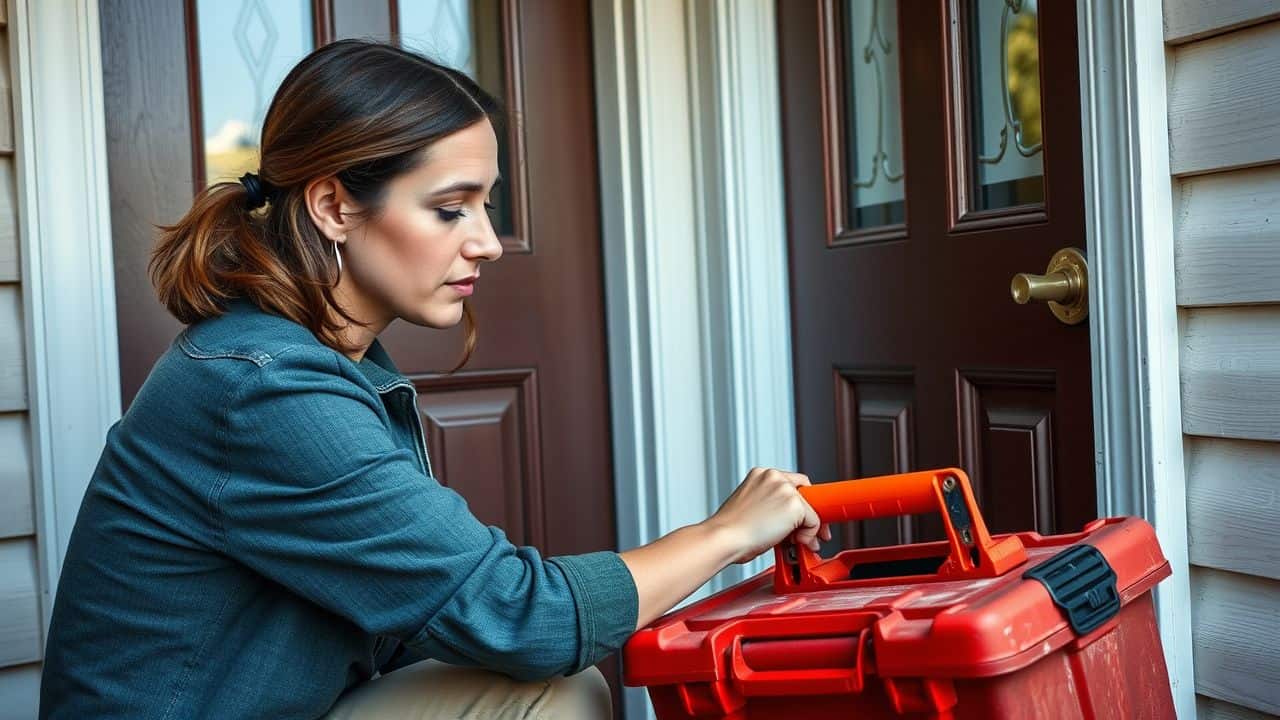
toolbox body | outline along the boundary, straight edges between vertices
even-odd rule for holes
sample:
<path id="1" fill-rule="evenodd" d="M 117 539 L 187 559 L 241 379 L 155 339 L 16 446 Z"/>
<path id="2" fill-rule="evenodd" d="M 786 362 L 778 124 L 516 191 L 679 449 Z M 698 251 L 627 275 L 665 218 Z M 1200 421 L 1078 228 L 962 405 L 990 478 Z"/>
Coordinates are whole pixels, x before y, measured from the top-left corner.
<path id="1" fill-rule="evenodd" d="M 893 547 L 848 550 L 824 561 L 805 548 L 779 547 L 774 569 L 666 616 L 634 635 L 623 651 L 626 684 L 647 686 L 659 720 L 714 718 L 745 720 L 822 717 L 999 719 L 1088 718 L 1171 718 L 1175 716 L 1150 590 L 1170 572 L 1150 525 L 1138 518 L 1098 519 L 1077 534 L 1046 536 L 1030 533 L 989 537 L 962 471 L 950 469 L 803 488 L 806 498 L 825 522 L 939 510 L 949 540 Z"/>

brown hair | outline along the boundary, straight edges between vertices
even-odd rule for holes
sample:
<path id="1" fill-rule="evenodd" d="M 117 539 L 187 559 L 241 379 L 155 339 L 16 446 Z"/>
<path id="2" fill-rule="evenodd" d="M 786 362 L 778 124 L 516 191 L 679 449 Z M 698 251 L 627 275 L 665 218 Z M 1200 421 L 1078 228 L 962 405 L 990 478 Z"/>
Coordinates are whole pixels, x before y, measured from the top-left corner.
<path id="1" fill-rule="evenodd" d="M 500 103 L 464 74 L 392 45 L 345 39 L 319 48 L 300 61 L 281 82 L 266 115 L 261 136 L 259 176 L 269 204 L 255 211 L 249 192 L 241 182 L 218 182 L 201 191 L 184 217 L 175 224 L 162 227 L 148 267 L 160 300 L 177 319 L 188 324 L 223 313 L 225 301 L 239 296 L 310 329 L 321 342 L 343 353 L 350 350 L 338 333 L 345 324 L 331 315 L 332 308 L 347 322 L 361 324 L 336 303 L 333 293 L 339 274 L 333 249 L 308 215 L 303 192 L 309 180 L 334 175 L 370 217 L 379 211 L 389 181 L 416 168 L 433 142 L 488 117 L 497 125 L 501 119 Z M 466 343 L 460 368 L 475 347 L 476 327 L 470 307 L 464 304 Z"/>

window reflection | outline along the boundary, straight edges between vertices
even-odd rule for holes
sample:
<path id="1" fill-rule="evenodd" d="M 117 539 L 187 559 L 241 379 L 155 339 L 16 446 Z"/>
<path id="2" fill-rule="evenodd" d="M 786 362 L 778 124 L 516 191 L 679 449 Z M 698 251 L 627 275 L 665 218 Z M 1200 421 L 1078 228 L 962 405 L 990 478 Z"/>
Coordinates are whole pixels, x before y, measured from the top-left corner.
<path id="1" fill-rule="evenodd" d="M 236 179 L 243 173 L 258 170 L 261 126 L 272 96 L 288 71 L 313 48 L 311 0 L 195 0 L 199 50 L 201 122 L 203 127 L 205 178 L 206 183 Z"/>
<path id="2" fill-rule="evenodd" d="M 502 0 L 402 0 L 397 4 L 400 41 L 404 47 L 416 51 L 441 64 L 460 70 L 472 78 L 485 90 L 509 105 L 506 89 L 506 60 L 502 27 Z M 511 194 L 512 186 L 510 137 L 503 127 L 497 130 L 499 147 L 499 170 L 504 180 L 492 193 L 494 229 L 500 236 L 515 235 L 514 214 Z"/>
<path id="3" fill-rule="evenodd" d="M 971 154 L 972 210 L 987 210 L 1044 202 L 1037 0 L 974 0 L 970 5 L 967 23 L 970 92 L 969 99 Z"/>
<path id="4" fill-rule="evenodd" d="M 846 230 L 856 230 L 903 223 L 905 219 L 904 183 L 899 72 L 900 57 L 897 46 L 898 30 L 898 3 L 893 0 L 846 0 L 843 4 L 844 123 L 845 127 Z"/>

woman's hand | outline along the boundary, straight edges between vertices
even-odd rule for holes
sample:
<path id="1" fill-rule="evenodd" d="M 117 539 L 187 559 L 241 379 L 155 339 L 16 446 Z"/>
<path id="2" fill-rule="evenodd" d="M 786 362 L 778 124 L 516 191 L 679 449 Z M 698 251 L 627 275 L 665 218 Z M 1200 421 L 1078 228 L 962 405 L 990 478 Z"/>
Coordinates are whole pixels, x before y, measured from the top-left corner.
<path id="1" fill-rule="evenodd" d="M 636 584 L 639 604 L 637 628 L 644 627 L 674 606 L 729 564 L 746 562 L 789 537 L 816 550 L 819 539 L 830 539 L 830 532 L 800 494 L 797 487 L 811 484 L 805 475 L 758 468 L 753 470 L 713 516 L 700 523 L 681 528 L 647 545 L 620 553 Z"/>
<path id="2" fill-rule="evenodd" d="M 739 563 L 747 562 L 789 537 L 796 543 L 806 545 L 815 552 L 819 549 L 819 539 L 829 540 L 831 536 L 829 528 L 821 523 L 817 515 L 799 493 L 798 488 L 811 484 L 807 476 L 773 469 L 755 468 L 749 472 L 744 480 L 714 515 L 704 522 L 728 535 L 737 552 L 731 561 Z"/>

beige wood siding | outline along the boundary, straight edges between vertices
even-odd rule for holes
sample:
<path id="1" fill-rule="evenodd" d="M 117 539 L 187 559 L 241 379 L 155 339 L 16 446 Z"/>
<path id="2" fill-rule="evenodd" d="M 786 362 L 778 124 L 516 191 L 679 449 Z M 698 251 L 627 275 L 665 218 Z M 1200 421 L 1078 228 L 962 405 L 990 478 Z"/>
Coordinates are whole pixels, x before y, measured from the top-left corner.
<path id="1" fill-rule="evenodd" d="M 32 537 L 0 541 L 0 667 L 31 662 L 40 659 L 42 647 L 35 545 Z"/>
<path id="2" fill-rule="evenodd" d="M 14 149 L 14 126 L 13 121 L 11 80 L 9 43 L 7 31 L 0 31 L 0 152 L 12 153 Z M 0 12 L 4 12 L 4 8 L 0 8 Z"/>
<path id="3" fill-rule="evenodd" d="M 1185 307 L 1280 302 L 1280 164 L 1265 167 L 1190 177 L 1181 181 L 1174 202 L 1178 304 Z"/>
<path id="4" fill-rule="evenodd" d="M 18 232 L 17 194 L 11 72 L 7 22 L 9 2 L 0 0 L 0 720 L 34 718 L 37 714 L 39 681 L 43 644 L 43 629 L 34 506 L 35 489 L 32 461 L 26 353 L 28 348 L 22 300 L 22 253 Z"/>
<path id="5" fill-rule="evenodd" d="M 1280 0 L 1164 0 L 1165 40 L 1169 43 L 1182 43 L 1222 33 L 1280 16 Z"/>
<path id="6" fill-rule="evenodd" d="M 1280 71 L 1280 21 L 1274 21 L 1180 46 L 1175 50 L 1168 98 L 1172 172 L 1179 175 L 1264 164 L 1280 160 Z"/>
<path id="7" fill-rule="evenodd" d="M 1174 179 L 1174 236 L 1181 337 L 1181 388 L 1186 449 L 1188 534 L 1192 593 L 1192 620 L 1199 716 L 1213 720 L 1254 720 L 1280 713 L 1280 665 L 1274 653 L 1280 645 L 1280 19 L 1280 0 L 1165 0 L 1166 40 L 1172 47 L 1169 81 L 1170 161 Z"/>
<path id="8" fill-rule="evenodd" d="M 1187 507 L 1191 562 L 1199 566 L 1218 568 L 1280 581 L 1280 443 L 1196 438 L 1187 440 Z"/>
<path id="9" fill-rule="evenodd" d="M 21 311 L 21 289 L 16 283 L 0 284 L 0 412 L 23 410 L 27 409 L 27 382 L 26 378 L 24 326 Z"/>
<path id="10" fill-rule="evenodd" d="M 1264 712 L 1280 713 L 1280 662 L 1276 661 L 1277 642 L 1280 638 L 1280 585 L 1271 580 L 1209 568 L 1194 567 L 1192 571 L 1192 614 L 1197 688 L 1205 694 Z"/>
<path id="11" fill-rule="evenodd" d="M 29 435 L 26 413 L 2 413 L 0 417 L 0 471 L 0 539 L 31 535 L 34 531 L 33 490 L 29 446 Z"/>
<path id="12" fill-rule="evenodd" d="M 19 281 L 20 275 L 15 207 L 16 199 L 13 157 L 9 156 L 0 156 L 0 283 Z M 6 108 L 0 107 L 0 117 Z"/>
<path id="13" fill-rule="evenodd" d="M 1184 430 L 1187 434 L 1242 439 L 1280 440 L 1280 306 L 1262 305 L 1237 308 L 1200 308 L 1183 310 L 1181 321 L 1181 377 Z"/>
<path id="14" fill-rule="evenodd" d="M 0 717 L 5 720 L 22 718 L 24 720 L 36 717 L 36 703 L 39 691 L 41 665 L 37 663 L 27 664 L 0 668 Z"/>
<path id="15" fill-rule="evenodd" d="M 1197 697 L 1197 710 L 1198 720 L 1273 720 L 1273 715 L 1259 712 L 1237 705 L 1217 700 L 1202 695 Z"/>

